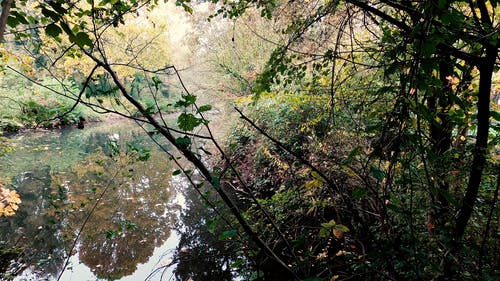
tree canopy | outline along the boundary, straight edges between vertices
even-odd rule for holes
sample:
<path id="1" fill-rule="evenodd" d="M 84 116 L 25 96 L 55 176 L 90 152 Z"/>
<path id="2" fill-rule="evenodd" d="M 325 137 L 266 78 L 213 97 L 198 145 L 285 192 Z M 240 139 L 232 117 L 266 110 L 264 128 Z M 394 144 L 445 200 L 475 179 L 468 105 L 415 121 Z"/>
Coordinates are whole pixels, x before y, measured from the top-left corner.
<path id="1" fill-rule="evenodd" d="M 462 278 L 492 280 L 498 276 L 498 232 L 498 213 L 495 208 L 499 188 L 498 143 L 500 115 L 498 111 L 500 27 L 500 9 L 496 0 L 448 1 L 347 0 L 287 1 L 273 0 L 213 1 L 212 21 L 217 17 L 246 22 L 250 31 L 268 42 L 264 51 L 273 49 L 263 65 L 256 46 L 244 37 L 230 36 L 232 42 L 242 40 L 248 56 L 241 61 L 256 63 L 248 69 L 236 63 L 243 56 L 219 54 L 216 67 L 240 83 L 236 91 L 251 98 L 242 98 L 236 110 L 245 124 L 232 129 L 228 147 L 223 147 L 215 139 L 206 117 L 213 105 L 198 105 L 196 96 L 189 92 L 175 66 L 157 59 L 156 54 L 168 55 L 162 28 L 168 28 L 168 21 L 153 13 L 158 1 L 113 0 L 91 1 L 3 1 L 0 22 L 0 39 L 12 35 L 14 40 L 39 57 L 43 54 L 48 62 L 42 68 L 54 74 L 65 67 L 81 74 L 76 81 L 80 90 L 62 94 L 101 112 L 113 112 L 130 117 L 152 127 L 151 134 L 160 135 L 193 165 L 222 200 L 239 226 L 222 238 L 235 238 L 240 232 L 246 236 L 249 247 L 260 251 L 249 255 L 267 261 L 260 265 L 265 279 L 277 278 L 272 271 L 275 267 L 288 280 L 386 279 L 395 280 L 458 280 Z M 155 103 L 163 89 L 160 75 L 179 77 L 183 93 L 173 107 L 180 110 L 176 126 L 167 123 L 160 112 L 165 110 Z M 95 79 L 106 79 L 108 103 L 85 94 Z M 197 140 L 211 140 L 223 160 L 210 167 L 201 155 L 213 154 L 197 144 Z M 257 14 L 273 22 L 273 33 L 260 34 L 245 17 Z M 138 71 L 147 82 L 150 100 L 146 100 L 128 83 Z M 187 13 L 196 13 L 189 1 L 177 0 Z M 234 198 L 229 190 L 243 191 L 241 197 Z M 189 177 L 192 172 L 182 167 L 177 171 Z M 136 16 L 149 13 L 147 22 Z M 196 188 L 203 186 L 192 181 Z"/>

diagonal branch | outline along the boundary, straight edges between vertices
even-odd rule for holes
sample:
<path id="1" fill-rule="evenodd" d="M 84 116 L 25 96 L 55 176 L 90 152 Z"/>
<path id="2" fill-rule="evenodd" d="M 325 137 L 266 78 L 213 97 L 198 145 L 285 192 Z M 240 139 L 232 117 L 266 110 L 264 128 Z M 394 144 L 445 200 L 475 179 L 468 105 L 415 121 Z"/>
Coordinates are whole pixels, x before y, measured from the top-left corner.
<path id="1" fill-rule="evenodd" d="M 341 190 L 340 189 L 333 180 L 329 179 L 325 174 L 313 165 L 310 162 L 300 155 L 294 152 L 282 143 L 271 136 L 258 126 L 255 123 L 242 113 L 242 111 L 235 106 L 235 110 L 239 113 L 241 118 L 247 122 L 254 128 L 280 148 L 284 150 L 299 160 L 303 164 L 310 168 L 313 171 L 317 173 L 320 177 L 324 179 L 326 183 L 337 191 Z"/>
<path id="2" fill-rule="evenodd" d="M 279 227 L 276 222 L 271 216 L 267 210 L 262 205 L 257 199 L 241 176 L 239 172 L 234 166 L 224 152 L 224 151 L 216 140 L 208 124 L 205 121 L 205 127 L 208 133 L 211 138 L 212 142 L 216 147 L 219 152 L 225 160 L 230 169 L 234 172 L 238 180 L 242 185 L 244 189 L 248 194 L 257 207 L 261 210 L 272 226 L 277 232 L 280 236 L 282 240 L 287 246 L 290 252 L 297 262 L 299 262 L 298 258 L 294 252 L 293 248 L 286 238 L 284 234 Z M 186 93 L 190 93 L 189 92 L 182 79 L 178 71 L 174 65 L 173 69 L 183 89 Z M 202 119 L 206 121 L 207 120 L 196 104 L 194 104 L 196 110 Z"/>
<path id="3" fill-rule="evenodd" d="M 93 75 L 95 72 L 100 66 L 99 64 L 96 64 L 92 69 L 91 71 L 84 82 L 76 100 L 71 108 L 62 114 L 54 117 L 48 120 L 51 121 L 56 119 L 60 119 L 64 117 L 73 111 L 76 107 L 81 101 L 81 99 L 84 93 L 87 88 L 89 83 L 93 76 Z"/>
<path id="4" fill-rule="evenodd" d="M 147 113 L 146 109 L 135 99 L 130 95 L 116 73 L 104 57 L 104 60 L 100 60 L 91 53 L 83 49 L 82 49 L 88 57 L 95 61 L 97 64 L 101 64 L 104 69 L 110 74 L 114 82 L 125 99 L 127 99 L 149 122 L 152 126 L 186 157 L 200 172 L 208 182 L 210 182 L 213 187 L 230 210 L 246 233 L 250 236 L 251 240 L 266 254 L 274 260 L 289 276 L 295 280 L 300 280 L 298 277 L 276 253 L 263 241 L 246 220 L 237 206 L 230 198 L 228 194 L 221 188 L 219 177 L 211 173 L 206 165 L 188 147 L 177 142 L 176 138 L 172 135 L 170 131 L 159 124 L 157 120 L 152 115 Z"/>

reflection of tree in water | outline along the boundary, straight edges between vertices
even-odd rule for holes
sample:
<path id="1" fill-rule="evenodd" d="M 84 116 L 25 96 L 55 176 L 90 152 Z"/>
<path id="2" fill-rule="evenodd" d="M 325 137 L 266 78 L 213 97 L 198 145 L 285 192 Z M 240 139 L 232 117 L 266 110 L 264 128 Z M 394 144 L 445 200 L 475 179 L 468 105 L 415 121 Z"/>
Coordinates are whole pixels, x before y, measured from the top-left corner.
<path id="1" fill-rule="evenodd" d="M 162 154 L 156 153 L 147 162 L 129 161 L 136 156 L 120 154 L 115 156 L 115 161 L 107 160 L 101 155 L 93 155 L 84 163 L 76 167 L 75 173 L 77 180 L 70 184 L 72 192 L 70 199 L 74 201 L 74 205 L 85 204 L 81 211 L 69 220 L 72 225 L 78 228 L 95 202 L 86 203 L 89 197 L 96 198 L 109 183 L 109 188 L 85 227 L 79 242 L 79 258 L 99 277 L 113 279 L 132 274 L 136 269 L 138 263 L 145 263 L 153 253 L 155 247 L 160 246 L 170 235 L 170 226 L 172 222 L 171 214 L 166 211 L 168 202 L 173 190 L 168 185 L 170 177 L 169 163 L 165 159 Z"/>
<path id="2" fill-rule="evenodd" d="M 65 254 L 64 241 L 61 235 L 62 222 L 54 218 L 53 215 L 45 212 L 52 204 L 51 196 L 60 191 L 52 184 L 52 180 L 50 167 L 46 166 L 33 171 L 23 173 L 12 180 L 12 184 L 21 196 L 22 200 L 21 206 L 13 217 L 4 217 L 0 219 L 0 239 L 1 243 L 0 247 L 10 248 L 18 246 L 21 251 L 21 259 L 18 263 L 22 261 L 23 266 L 36 266 L 34 274 L 37 276 L 45 276 L 49 274 L 54 274 L 59 271 Z M 4 277 L 0 273 L 0 278 Z"/>
<path id="3" fill-rule="evenodd" d="M 175 255 L 178 261 L 175 270 L 175 274 L 176 280 L 194 280 L 198 281 L 227 280 L 225 281 L 233 280 L 234 277 L 231 271 L 231 264 L 237 259 L 237 246 L 226 241 L 219 241 L 217 231 L 209 231 L 208 222 L 217 216 L 214 212 L 202 203 L 200 198 L 193 188 L 186 188 L 187 205 L 184 211 L 181 215 L 181 220 L 183 224 L 181 227 L 181 237 Z M 219 225 L 222 227 L 228 227 L 224 225 Z"/>
<path id="4" fill-rule="evenodd" d="M 14 162 L 18 161 L 12 169 L 24 171 L 11 179 L 11 187 L 21 195 L 22 204 L 14 217 L 0 217 L 0 251 L 16 248 L 0 258 L 16 259 L 19 269 L 30 266 L 29 280 L 56 276 L 61 269 L 67 250 L 90 209 L 98 196 L 114 173 L 119 172 L 109 189 L 85 228 L 78 244 L 82 261 L 90 267 L 96 275 L 103 276 L 118 277 L 133 273 L 138 263 L 147 261 L 155 246 L 159 246 L 170 235 L 171 215 L 165 209 L 172 192 L 169 186 L 170 174 L 170 165 L 162 153 L 152 152 L 152 158 L 146 162 L 136 161 L 139 156 L 143 156 L 147 152 L 141 148 L 141 144 L 145 144 L 143 137 L 128 127 L 122 131 L 120 127 L 115 130 L 118 137 L 116 142 L 117 148 L 128 151 L 129 159 L 123 153 L 117 155 L 119 163 L 111 161 L 107 155 L 115 153 L 107 144 L 110 140 L 109 133 L 94 132 L 88 137 L 68 131 L 57 137 L 50 134 L 29 138 L 25 146 L 33 150 L 24 149 L 15 155 L 24 161 L 12 158 Z M 61 152 L 61 146 L 65 150 L 70 146 L 71 153 Z M 7 278 L 4 273 L 0 273 L 0 280 Z M 20 256 L 15 255 L 19 250 Z M 40 143 L 43 149 L 39 149 Z"/>

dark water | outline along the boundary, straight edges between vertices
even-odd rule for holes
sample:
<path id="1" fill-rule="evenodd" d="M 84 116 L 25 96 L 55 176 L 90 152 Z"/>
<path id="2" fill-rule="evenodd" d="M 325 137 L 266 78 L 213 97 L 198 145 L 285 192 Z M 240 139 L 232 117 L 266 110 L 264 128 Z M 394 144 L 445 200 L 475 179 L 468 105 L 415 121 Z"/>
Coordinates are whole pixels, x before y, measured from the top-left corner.
<path id="1" fill-rule="evenodd" d="M 236 280 L 230 266 L 236 258 L 230 244 L 219 242 L 216 234 L 207 230 L 207 223 L 214 215 L 199 201 L 199 196 L 180 176 L 172 177 L 172 162 L 134 123 L 124 123 L 101 125 L 83 130 L 44 131 L 28 133 L 12 137 L 15 151 L 0 159 L 0 180 L 21 195 L 22 204 L 14 217 L 0 219 L 0 249 L 15 249 L 19 256 L 13 260 L 13 270 L 2 274 L 0 279 L 31 280 L 56 280 L 60 274 L 62 280 L 187 280 Z M 62 271 L 70 249 L 76 236 L 81 231 L 67 267 Z"/>

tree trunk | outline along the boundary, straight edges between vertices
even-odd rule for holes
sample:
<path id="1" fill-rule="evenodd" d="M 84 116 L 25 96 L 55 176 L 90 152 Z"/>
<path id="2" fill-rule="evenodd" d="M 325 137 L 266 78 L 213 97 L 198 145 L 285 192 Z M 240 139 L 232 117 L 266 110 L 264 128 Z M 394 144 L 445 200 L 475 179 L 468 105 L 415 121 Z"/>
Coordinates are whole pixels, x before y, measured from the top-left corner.
<path id="1" fill-rule="evenodd" d="M 480 72 L 479 87 L 477 107 L 477 129 L 476 142 L 473 153 L 473 159 L 465 195 L 462 202 L 458 215 L 455 220 L 455 228 L 452 234 L 453 238 L 451 242 L 449 251 L 444 261 L 443 268 L 443 273 L 439 280 L 455 280 L 455 274 L 456 270 L 452 267 L 455 262 L 452 259 L 459 250 L 461 241 L 465 233 L 466 228 L 472 215 L 473 210 L 477 197 L 482 178 L 483 172 L 486 164 L 486 160 L 488 140 L 490 111 L 490 101 L 492 78 L 496 56 L 499 50 L 494 46 L 490 45 L 486 47 L 486 55 L 477 65 Z"/>
<path id="2" fill-rule="evenodd" d="M 496 57 L 498 53 L 498 49 L 493 46 L 489 46 L 486 51 L 486 55 L 478 67 L 480 71 L 479 89 L 477 107 L 477 131 L 476 142 L 473 154 L 473 160 L 466 192 L 457 219 L 456 217 L 454 236 L 457 243 L 461 240 L 465 232 L 466 227 L 471 216 L 477 196 L 486 162 L 486 157 L 488 141 L 490 110 L 490 101 L 492 78 L 494 67 Z"/>
<path id="3" fill-rule="evenodd" d="M 7 20 L 9 15 L 10 9 L 13 3 L 13 0 L 4 0 L 2 3 L 2 11 L 0 17 L 0 42 L 4 42 L 4 35 L 7 23 Z"/>
<path id="4" fill-rule="evenodd" d="M 451 83 L 449 79 L 453 74 L 453 68 L 454 64 L 449 55 L 440 54 L 439 69 L 439 79 L 442 84 L 441 88 L 437 89 L 432 97 L 429 97 L 427 101 L 428 108 L 435 114 L 436 120 L 430 120 L 429 124 L 430 136 L 432 144 L 431 149 L 433 155 L 431 163 L 433 177 L 434 177 L 432 189 L 436 190 L 437 205 L 432 207 L 431 220 L 441 227 L 448 221 L 448 216 L 450 212 L 449 207 L 449 203 L 446 195 L 449 191 L 449 182 L 446 176 L 449 172 L 449 165 L 445 164 L 448 159 L 444 154 L 451 149 L 452 143 L 452 133 L 453 125 L 450 120 L 448 112 L 452 105 L 451 97 L 452 93 Z"/>

